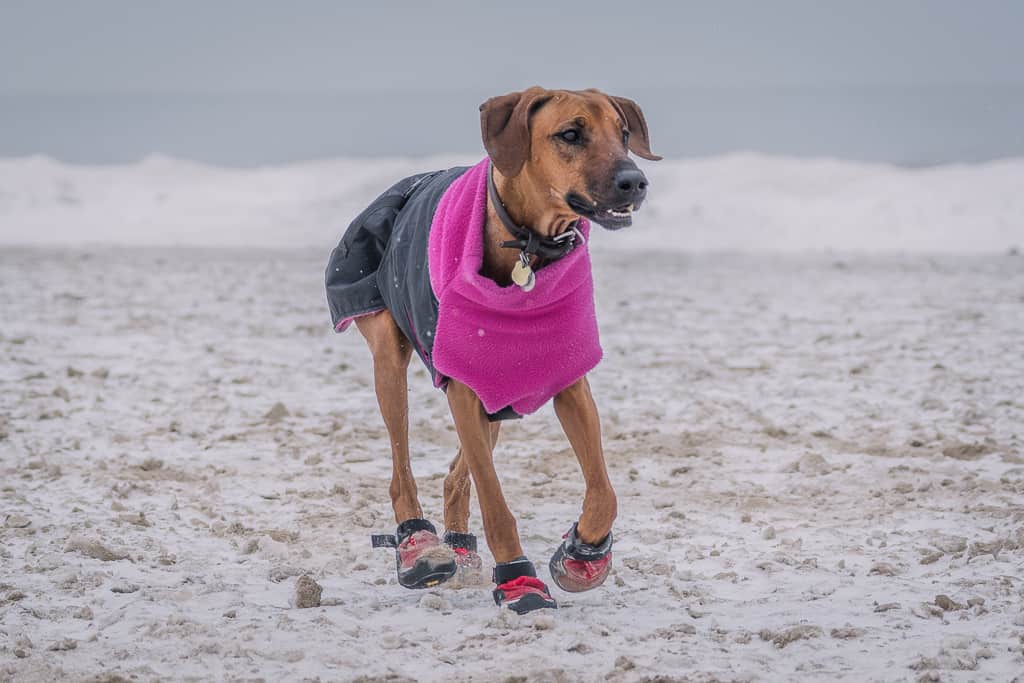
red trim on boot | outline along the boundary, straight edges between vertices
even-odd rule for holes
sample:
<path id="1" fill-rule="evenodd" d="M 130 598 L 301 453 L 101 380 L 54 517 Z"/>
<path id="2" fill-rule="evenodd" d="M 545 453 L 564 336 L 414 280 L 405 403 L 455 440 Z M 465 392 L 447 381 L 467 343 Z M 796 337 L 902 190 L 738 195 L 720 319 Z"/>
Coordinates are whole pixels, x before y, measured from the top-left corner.
<path id="1" fill-rule="evenodd" d="M 576 523 L 563 538 L 563 542 L 556 551 L 549 562 L 549 570 L 556 585 L 567 592 L 580 592 L 593 589 L 603 584 L 610 572 L 612 555 L 612 536 L 611 531 L 601 543 L 595 545 L 583 542 L 578 536 Z"/>

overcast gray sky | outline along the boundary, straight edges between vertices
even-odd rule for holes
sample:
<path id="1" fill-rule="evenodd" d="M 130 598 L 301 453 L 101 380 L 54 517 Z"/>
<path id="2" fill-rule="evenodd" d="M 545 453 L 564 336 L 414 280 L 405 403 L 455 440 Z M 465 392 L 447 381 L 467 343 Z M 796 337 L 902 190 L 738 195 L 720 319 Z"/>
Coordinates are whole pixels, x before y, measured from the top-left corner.
<path id="1" fill-rule="evenodd" d="M 1022 83 L 1024 75 L 1024 3 L 1011 0 L 869 0 L 841 2 L 825 0 L 631 2 L 599 0 L 571 3 L 548 1 L 469 2 L 364 0 L 360 2 L 317 0 L 272 3 L 258 1 L 0 0 L 0 92 L 332 91 L 429 89 L 503 91 L 535 83 L 559 87 L 599 86 L 605 88 L 679 86 Z"/>

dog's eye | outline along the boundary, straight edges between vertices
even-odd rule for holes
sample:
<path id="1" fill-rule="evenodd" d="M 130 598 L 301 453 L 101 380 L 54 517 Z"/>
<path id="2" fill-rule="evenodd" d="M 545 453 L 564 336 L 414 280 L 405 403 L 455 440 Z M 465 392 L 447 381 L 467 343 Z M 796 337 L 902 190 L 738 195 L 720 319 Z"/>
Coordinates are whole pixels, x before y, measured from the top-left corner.
<path id="1" fill-rule="evenodd" d="M 628 146 L 628 145 L 630 134 L 629 130 L 623 130 L 622 133 L 622 139 L 624 146 Z"/>
<path id="2" fill-rule="evenodd" d="M 569 129 L 559 134 L 559 136 L 562 140 L 571 144 L 575 144 L 581 142 L 581 136 L 578 130 L 573 129 Z"/>

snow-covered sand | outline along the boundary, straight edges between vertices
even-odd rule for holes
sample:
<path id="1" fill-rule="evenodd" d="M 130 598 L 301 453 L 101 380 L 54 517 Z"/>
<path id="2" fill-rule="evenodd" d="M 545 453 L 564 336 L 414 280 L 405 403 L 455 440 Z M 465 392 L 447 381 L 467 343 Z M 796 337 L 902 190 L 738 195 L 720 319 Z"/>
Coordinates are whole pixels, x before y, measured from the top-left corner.
<path id="1" fill-rule="evenodd" d="M 1006 250 L 1024 241 L 1024 162 L 920 170 L 738 157 L 649 167 L 656 199 L 627 234 L 594 233 L 597 300 L 606 358 L 591 377 L 604 421 L 606 449 L 620 498 L 614 575 L 604 588 L 580 595 L 558 594 L 560 610 L 521 618 L 495 609 L 485 583 L 413 593 L 395 585 L 392 555 L 369 548 L 368 535 L 393 528 L 387 492 L 390 464 L 363 343 L 356 333 L 332 335 L 320 282 L 327 255 L 351 214 L 392 179 L 432 164 L 330 162 L 256 171 L 218 170 L 158 159 L 131 168 L 77 169 L 38 159 L 0 163 L 0 240 L 9 243 L 265 245 L 273 249 L 78 246 L 72 249 L 3 247 L 0 256 L 0 680 L 240 679 L 289 680 L 734 680 L 1009 680 L 1024 670 L 1024 257 Z M 542 567 L 578 511 L 584 487 L 550 408 L 504 428 L 496 461 L 528 552 Z M 415 467 L 425 511 L 439 522 L 442 478 L 457 444 L 443 398 L 414 364 L 410 394 Z M 323 587 L 321 607 L 293 607 L 297 577 L 305 572 Z M 731 254 L 681 249 L 746 246 L 760 253 Z M 780 253 L 824 246 L 834 253 Z M 892 252 L 932 247 L 946 254 Z"/>

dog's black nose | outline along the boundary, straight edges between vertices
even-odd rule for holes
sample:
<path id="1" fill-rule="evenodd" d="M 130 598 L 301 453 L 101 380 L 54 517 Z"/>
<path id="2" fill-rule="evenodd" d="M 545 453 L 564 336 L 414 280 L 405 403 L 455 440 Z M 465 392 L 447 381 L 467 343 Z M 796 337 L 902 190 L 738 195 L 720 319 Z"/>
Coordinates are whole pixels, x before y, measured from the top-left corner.
<path id="1" fill-rule="evenodd" d="M 648 183 L 644 174 L 638 169 L 634 167 L 632 168 L 622 168 L 614 175 L 614 185 L 618 196 L 624 202 L 638 202 L 644 198 Z"/>

